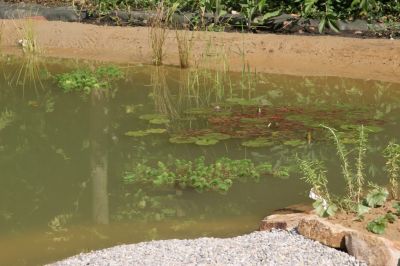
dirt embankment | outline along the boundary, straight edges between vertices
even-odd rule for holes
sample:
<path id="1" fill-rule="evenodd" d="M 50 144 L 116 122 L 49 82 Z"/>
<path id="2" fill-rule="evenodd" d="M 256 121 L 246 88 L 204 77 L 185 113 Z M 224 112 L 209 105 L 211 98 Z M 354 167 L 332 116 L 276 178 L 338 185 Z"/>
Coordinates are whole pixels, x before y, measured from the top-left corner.
<path id="1" fill-rule="evenodd" d="M 214 32 L 195 32 L 193 37 L 192 62 L 196 61 L 201 62 L 206 57 L 221 54 L 226 58 L 225 62 L 232 71 L 241 71 L 244 62 L 257 72 L 299 75 L 324 76 L 337 76 L 366 79 L 373 79 L 394 82 L 400 82 L 400 41 L 379 39 L 361 39 L 325 36 L 307 36 L 260 34 L 249 34 Z M 148 35 L 148 28 L 140 27 L 115 27 L 99 26 L 76 23 L 54 22 L 38 20 L 35 24 L 35 29 L 38 41 L 45 51 L 46 56 L 66 58 L 78 58 L 113 62 L 118 63 L 151 63 L 151 50 Z M 3 26 L 2 50 L 6 53 L 12 53 L 18 50 L 17 41 L 22 38 L 20 33 L 23 22 L 12 20 L 2 20 Z M 168 31 L 165 47 L 165 55 L 164 64 L 171 65 L 178 65 L 179 61 L 177 45 L 174 31 Z"/>

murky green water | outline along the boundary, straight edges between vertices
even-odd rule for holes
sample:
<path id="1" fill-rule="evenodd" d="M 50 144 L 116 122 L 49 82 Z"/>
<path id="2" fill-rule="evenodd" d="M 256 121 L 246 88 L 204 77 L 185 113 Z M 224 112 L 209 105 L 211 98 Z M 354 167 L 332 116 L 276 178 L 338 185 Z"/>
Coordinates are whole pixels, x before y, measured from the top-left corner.
<path id="1" fill-rule="evenodd" d="M 86 62 L 56 61 L 46 64 L 48 73 L 42 69 L 36 74 L 42 76 L 42 85 L 37 81 L 17 79 L 21 64 L 9 58 L 1 64 L 0 87 L 0 254 L 0 265 L 35 265 L 53 261 L 84 251 L 152 239 L 185 238 L 204 236 L 231 236 L 255 230 L 261 218 L 276 209 L 307 201 L 307 186 L 300 180 L 296 168 L 295 156 L 322 159 L 327 163 L 332 191 L 340 193 L 344 185 L 334 147 L 325 130 L 317 126 L 323 124 L 340 129 L 343 138 L 351 149 L 356 133 L 354 125 L 366 125 L 369 131 L 369 150 L 366 171 L 370 180 L 383 184 L 387 181 L 383 171 L 384 162 L 379 153 L 390 139 L 398 137 L 400 113 L 400 85 L 381 82 L 327 77 L 323 78 L 285 76 L 249 73 L 232 73 L 201 71 L 182 71 L 176 68 L 143 66 L 123 67 L 125 78 L 114 83 L 112 93 L 98 97 L 76 93 L 63 93 L 57 85 L 55 75 L 83 66 L 95 69 L 95 65 Z M 269 162 L 274 170 L 285 169 L 290 176 L 270 175 L 262 176 L 259 181 L 234 182 L 232 188 L 226 193 L 177 188 L 173 186 L 155 187 L 148 184 L 125 184 L 123 178 L 126 172 L 133 172 L 137 164 L 146 160 L 148 165 L 155 166 L 158 161 L 165 162 L 172 159 L 192 160 L 204 155 L 206 163 L 214 163 L 218 158 L 249 159 L 256 164 Z M 231 138 L 218 141 L 215 145 L 179 144 L 170 142 L 172 137 L 203 139 L 211 133 L 223 133 Z M 166 129 L 163 133 L 138 136 L 143 131 L 151 128 Z M 162 114 L 161 121 L 145 120 L 143 114 Z M 264 142 L 263 147 L 248 147 L 259 145 L 251 141 L 258 138 Z M 126 136 L 131 131 L 136 136 Z"/>

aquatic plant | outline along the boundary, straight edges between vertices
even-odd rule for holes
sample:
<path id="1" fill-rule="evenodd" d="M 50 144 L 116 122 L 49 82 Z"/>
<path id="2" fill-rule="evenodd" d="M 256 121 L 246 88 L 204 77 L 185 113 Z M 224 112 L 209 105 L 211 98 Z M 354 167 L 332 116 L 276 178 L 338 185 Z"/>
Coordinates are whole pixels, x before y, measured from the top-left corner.
<path id="1" fill-rule="evenodd" d="M 389 174 L 389 178 L 390 190 L 392 198 L 397 199 L 399 199 L 399 195 L 400 163 L 400 145 L 395 142 L 396 141 L 391 141 L 385 149 L 383 154 L 387 161 L 386 162 L 386 170 Z"/>
<path id="2" fill-rule="evenodd" d="M 118 79 L 122 78 L 123 75 L 121 70 L 118 67 L 110 65 L 112 66 L 102 66 L 98 68 L 94 71 L 87 69 L 78 69 L 68 73 L 64 73 L 57 76 L 56 77 L 58 81 L 58 85 L 65 93 L 72 92 L 82 92 L 86 94 L 90 94 L 94 90 L 100 90 L 105 91 L 111 89 L 111 82 Z"/>
<path id="3" fill-rule="evenodd" d="M 200 192 L 209 191 L 225 192 L 229 190 L 235 181 L 240 181 L 251 180 L 258 181 L 261 175 L 272 174 L 271 167 L 266 167 L 262 164 L 256 165 L 250 160 L 246 159 L 240 160 L 234 160 L 224 157 L 219 159 L 214 163 L 206 164 L 204 157 L 199 157 L 192 161 L 183 160 L 179 159 L 175 159 L 170 162 L 166 163 L 159 161 L 156 167 L 149 166 L 145 163 L 138 163 L 132 171 L 126 173 L 123 178 L 126 184 L 137 183 L 142 183 L 151 185 L 156 187 L 163 186 L 173 186 L 181 189 L 190 188 L 194 189 Z"/>
<path id="4" fill-rule="evenodd" d="M 193 41 L 192 43 L 193 37 L 193 33 L 187 30 L 176 30 L 175 33 L 178 46 L 179 59 L 181 68 L 185 68 L 189 67 L 189 62 Z"/>
<path id="5" fill-rule="evenodd" d="M 149 31 L 149 39 L 152 51 L 152 61 L 154 65 L 162 65 L 163 57 L 164 56 L 163 51 L 164 45 L 166 38 L 167 33 L 166 30 L 166 26 L 164 14 L 165 14 L 164 6 L 163 1 L 158 3 L 156 9 L 156 13 L 152 19 L 151 19 Z"/>
<path id="6" fill-rule="evenodd" d="M 129 131 L 124 133 L 125 136 L 134 137 L 143 137 L 152 134 L 161 134 L 167 132 L 167 130 L 162 128 L 150 128 L 152 129 L 143 130 L 133 131 Z"/>

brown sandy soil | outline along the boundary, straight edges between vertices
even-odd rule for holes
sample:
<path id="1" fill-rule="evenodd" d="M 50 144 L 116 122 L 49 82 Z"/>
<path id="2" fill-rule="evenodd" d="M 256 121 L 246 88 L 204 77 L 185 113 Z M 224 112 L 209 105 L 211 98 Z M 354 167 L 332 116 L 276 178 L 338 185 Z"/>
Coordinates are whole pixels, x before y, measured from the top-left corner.
<path id="1" fill-rule="evenodd" d="M 391 207 L 395 201 L 387 201 L 383 207 L 376 208 L 372 208 L 369 212 L 364 215 L 364 219 L 360 221 L 356 219 L 356 215 L 352 213 L 348 214 L 344 213 L 339 213 L 332 217 L 328 218 L 331 222 L 340 224 L 344 226 L 350 228 L 358 230 L 356 231 L 368 232 L 366 228 L 368 223 L 373 220 L 380 216 L 384 216 L 388 211 L 395 213 L 395 209 Z M 400 248 L 400 219 L 396 219 L 395 223 L 390 224 L 389 222 L 384 234 L 382 236 L 393 241 L 398 242 Z"/>
<path id="2" fill-rule="evenodd" d="M 303 36 L 264 34 L 260 35 L 240 33 L 208 32 L 195 32 L 194 37 L 192 65 L 196 62 L 204 65 L 205 58 L 212 58 L 229 66 L 231 71 L 241 71 L 245 61 L 256 72 L 319 76 L 339 76 L 352 78 L 371 79 L 395 82 L 400 82 L 400 41 L 377 39 L 361 39 L 326 36 Z M 138 27 L 114 27 L 100 26 L 76 23 L 55 22 L 36 20 L 35 27 L 38 43 L 42 46 L 46 56 L 66 58 L 78 58 L 121 63 L 151 63 L 151 52 L 148 36 L 148 28 Z M 6 53 L 14 53 L 18 50 L 17 42 L 21 37 L 22 21 L 3 20 L 3 31 L 2 50 Z M 178 65 L 179 61 L 177 45 L 174 31 L 169 31 L 165 46 L 165 57 L 164 64 L 171 65 Z M 213 67 L 215 63 L 207 63 Z"/>

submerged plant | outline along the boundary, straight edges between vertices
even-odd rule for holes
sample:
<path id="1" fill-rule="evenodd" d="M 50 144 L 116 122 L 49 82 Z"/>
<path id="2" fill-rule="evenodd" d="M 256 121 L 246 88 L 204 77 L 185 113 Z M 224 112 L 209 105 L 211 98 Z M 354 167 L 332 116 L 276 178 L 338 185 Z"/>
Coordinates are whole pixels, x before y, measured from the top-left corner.
<path id="1" fill-rule="evenodd" d="M 15 113 L 6 109 L 6 110 L 1 113 L 0 114 L 0 131 L 2 130 L 6 127 L 12 122 L 14 121 L 15 117 Z"/>
<path id="2" fill-rule="evenodd" d="M 400 145 L 396 143 L 393 141 L 391 141 L 384 151 L 384 157 L 387 159 L 386 164 L 386 171 L 388 172 L 389 176 L 389 180 L 390 190 L 392 198 L 397 199 L 399 199 L 399 190 L 400 168 Z"/>

